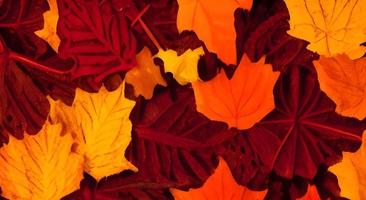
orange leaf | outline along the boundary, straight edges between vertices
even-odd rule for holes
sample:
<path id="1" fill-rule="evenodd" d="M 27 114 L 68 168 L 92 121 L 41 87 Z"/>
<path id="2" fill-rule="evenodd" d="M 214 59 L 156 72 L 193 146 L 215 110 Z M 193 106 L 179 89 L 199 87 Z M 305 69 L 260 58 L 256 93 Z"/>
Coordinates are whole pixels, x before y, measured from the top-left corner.
<path id="1" fill-rule="evenodd" d="M 361 120 L 366 117 L 366 79 L 364 78 L 366 75 L 366 58 L 361 58 L 356 60 L 352 60 L 346 55 L 343 54 L 328 58 L 321 56 L 319 61 L 313 61 L 316 68 L 321 89 L 337 104 L 336 111 L 337 112 L 342 115 L 351 117 L 355 117 Z"/>
<path id="2" fill-rule="evenodd" d="M 366 131 L 363 134 L 363 141 L 362 145 L 358 151 L 354 153 L 350 153 L 346 152 L 343 153 L 343 161 L 329 168 L 329 170 L 337 176 L 339 185 L 341 189 L 341 196 L 353 200 L 361 200 L 366 199 L 366 143 Z"/>
<path id="3" fill-rule="evenodd" d="M 164 86 L 166 86 L 166 83 L 162 76 L 161 77 L 159 66 L 156 66 L 153 61 L 153 58 L 149 49 L 145 47 L 141 51 L 136 57 L 137 65 L 136 67 L 127 72 L 126 77 L 126 82 L 133 85 L 134 89 L 135 96 L 141 95 L 148 99 L 152 97 L 154 89 L 157 84 Z"/>
<path id="4" fill-rule="evenodd" d="M 176 200 L 225 200 L 229 199 L 238 200 L 247 200 L 245 199 L 256 200 L 263 199 L 267 191 L 252 191 L 247 188 L 236 183 L 231 173 L 229 168 L 224 160 L 220 158 L 220 162 L 213 175 L 210 176 L 202 187 L 197 189 L 191 189 L 188 191 L 182 191 L 177 189 L 171 188 L 171 192 Z"/>
<path id="5" fill-rule="evenodd" d="M 300 198 L 297 199 L 299 200 L 320 200 L 320 197 L 318 193 L 317 189 L 315 185 L 312 185 L 308 187 L 308 190 L 306 194 L 304 194 L 306 195 Z"/>
<path id="6" fill-rule="evenodd" d="M 244 55 L 231 80 L 230 81 L 222 70 L 213 80 L 206 82 L 197 82 L 193 83 L 193 87 L 198 111 L 202 113 L 212 120 L 216 120 L 225 122 L 231 127 L 235 127 L 241 129 L 246 129 L 251 127 L 260 120 L 274 108 L 274 102 L 273 91 L 274 85 L 279 75 L 279 72 L 273 72 L 270 64 L 264 64 L 264 57 L 256 63 L 252 63 L 246 55 Z"/>
<path id="7" fill-rule="evenodd" d="M 334 0 L 330 1 L 326 0 L 285 0 L 287 6 L 290 14 L 290 29 L 288 33 L 293 36 L 310 42 L 308 49 L 316 52 L 321 55 L 329 56 L 333 56 L 341 53 L 345 53 L 353 59 L 361 57 L 366 51 L 366 47 L 359 45 L 366 41 L 366 35 L 364 32 L 366 25 L 365 21 L 366 15 L 366 1 L 354 0 Z"/>
<path id="8" fill-rule="evenodd" d="M 236 46 L 235 42 L 236 36 L 234 24 L 234 13 L 235 9 L 240 7 L 243 8 L 250 9 L 252 5 L 252 0 L 243 0 L 239 1 L 235 0 L 229 0 L 225 1 L 219 0 L 178 0 L 179 7 L 177 21 L 178 30 L 181 32 L 185 30 L 193 30 L 201 40 L 203 40 L 209 50 L 217 53 L 221 60 L 228 64 L 236 64 Z"/>

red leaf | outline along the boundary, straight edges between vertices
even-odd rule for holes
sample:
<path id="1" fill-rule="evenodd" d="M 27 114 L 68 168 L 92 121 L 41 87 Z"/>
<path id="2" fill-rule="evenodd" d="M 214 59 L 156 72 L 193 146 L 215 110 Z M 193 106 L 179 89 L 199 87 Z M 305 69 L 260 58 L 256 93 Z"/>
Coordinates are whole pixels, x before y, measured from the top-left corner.
<path id="1" fill-rule="evenodd" d="M 91 75 L 95 76 L 96 82 L 100 82 L 107 76 L 114 73 L 128 70 L 136 65 L 135 57 L 136 49 L 136 41 L 130 29 L 123 11 L 115 8 L 111 0 L 102 1 L 94 0 L 90 1 L 82 0 L 59 0 L 58 3 L 59 12 L 58 33 L 61 39 L 59 50 L 60 55 L 65 58 L 72 58 L 75 62 L 74 68 L 72 72 L 72 78 L 77 78 L 83 76 Z"/>

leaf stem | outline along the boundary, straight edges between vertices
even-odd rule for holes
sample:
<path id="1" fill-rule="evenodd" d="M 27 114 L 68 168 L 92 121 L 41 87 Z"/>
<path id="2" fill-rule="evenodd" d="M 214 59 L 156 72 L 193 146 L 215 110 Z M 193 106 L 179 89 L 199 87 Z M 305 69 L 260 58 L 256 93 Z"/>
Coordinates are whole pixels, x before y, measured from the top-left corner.
<path id="1" fill-rule="evenodd" d="M 15 61 L 17 61 L 27 65 L 28 66 L 33 68 L 39 70 L 47 72 L 52 73 L 59 75 L 65 75 L 71 72 L 72 69 L 65 71 L 63 71 L 51 68 L 51 67 L 41 64 L 26 57 L 17 53 L 13 52 L 9 52 L 9 58 Z"/>

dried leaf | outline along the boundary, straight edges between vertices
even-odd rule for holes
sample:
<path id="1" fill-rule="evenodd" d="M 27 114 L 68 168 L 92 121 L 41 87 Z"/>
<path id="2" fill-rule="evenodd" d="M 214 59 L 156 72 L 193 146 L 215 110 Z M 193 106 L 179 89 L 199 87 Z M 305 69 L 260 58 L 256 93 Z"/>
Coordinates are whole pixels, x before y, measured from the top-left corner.
<path id="1" fill-rule="evenodd" d="M 124 156 L 125 151 L 131 139 L 131 131 L 132 125 L 129 119 L 130 113 L 136 102 L 124 98 L 124 82 L 119 88 L 112 92 L 108 92 L 103 85 L 97 94 L 93 94 L 77 89 L 73 107 L 76 116 L 76 120 L 80 129 L 78 132 L 78 153 L 83 154 L 86 160 L 85 161 L 84 170 L 98 180 L 106 176 L 118 173 L 127 169 L 137 170 Z"/>
<path id="2" fill-rule="evenodd" d="M 314 61 L 315 68 L 316 68 L 321 89 L 337 104 L 336 111 L 343 116 L 355 117 L 361 120 L 366 117 L 366 79 L 364 78 L 366 75 L 366 58 L 362 58 L 355 60 L 351 60 L 347 55 L 343 54 L 328 58 L 321 56 L 319 61 Z"/>
<path id="3" fill-rule="evenodd" d="M 291 29 L 287 32 L 291 35 L 310 42 L 308 49 L 316 52 L 321 55 L 332 56 L 342 53 L 346 53 L 349 57 L 353 59 L 361 57 L 366 52 L 366 48 L 359 45 L 366 41 L 366 36 L 363 32 L 366 26 L 364 20 L 366 17 L 366 2 L 357 0 L 341 0 L 337 1 L 317 0 L 285 0 L 285 1 L 290 13 L 290 23 Z"/>
<path id="4" fill-rule="evenodd" d="M 273 72 L 270 64 L 264 64 L 264 57 L 256 63 L 252 63 L 246 55 L 244 55 L 231 80 L 230 81 L 222 70 L 214 79 L 207 82 L 195 82 L 193 85 L 197 106 L 197 110 L 205 115 L 212 120 L 216 120 L 225 122 L 231 127 L 236 127 L 240 129 L 246 129 L 251 127 L 260 120 L 274 108 L 273 89 L 275 83 L 279 75 L 279 72 Z"/>
<path id="5" fill-rule="evenodd" d="M 50 10 L 43 13 L 44 23 L 43 29 L 37 31 L 34 33 L 46 41 L 57 53 L 60 42 L 60 39 L 57 34 L 57 30 L 58 15 L 57 0 L 48 0 L 48 3 L 50 7 Z"/>
<path id="6" fill-rule="evenodd" d="M 361 200 L 366 198 L 366 166 L 365 162 L 366 158 L 366 136 L 364 131 L 363 138 L 363 142 L 361 148 L 357 152 L 353 153 L 343 153 L 343 161 L 329 168 L 329 171 L 333 172 L 337 176 L 339 185 L 341 189 L 341 196 L 353 200 Z"/>
<path id="7" fill-rule="evenodd" d="M 159 66 L 155 65 L 150 51 L 146 46 L 136 57 L 137 62 L 137 66 L 129 71 L 127 73 L 125 77 L 127 83 L 133 84 L 135 96 L 141 95 L 148 99 L 152 97 L 155 86 L 158 84 L 165 86 L 167 85 L 160 72 Z"/>
<path id="8" fill-rule="evenodd" d="M 178 189 L 172 188 L 170 190 L 176 200 L 224 200 L 228 199 L 243 200 L 249 199 L 254 200 L 262 200 L 266 194 L 266 191 L 252 191 L 245 187 L 238 184 L 233 178 L 229 168 L 224 160 L 220 158 L 219 164 L 214 173 L 208 178 L 203 186 L 197 189 L 191 189 L 188 191 L 183 191 Z"/>
<path id="9" fill-rule="evenodd" d="M 83 177 L 83 156 L 77 154 L 74 150 L 74 140 L 70 131 L 65 128 L 65 123 L 56 116 L 50 116 L 40 132 L 34 136 L 25 135 L 23 140 L 18 140 L 10 135 L 9 143 L 0 149 L 0 184 L 4 197 L 11 199 L 41 199 L 47 200 L 58 199 L 78 189 L 79 183 Z M 57 106 L 60 104 L 50 100 L 51 110 L 58 113 L 63 112 L 62 108 Z"/>
<path id="10" fill-rule="evenodd" d="M 178 56 L 176 51 L 172 50 L 168 50 L 166 51 L 160 50 L 156 56 L 157 57 L 163 60 L 165 72 L 171 72 L 179 84 L 184 85 L 190 82 L 194 82 L 198 80 L 199 80 L 197 65 L 200 56 L 204 54 L 203 48 L 201 47 L 198 48 L 194 50 L 189 49 L 182 54 L 183 55 Z"/>
<path id="11" fill-rule="evenodd" d="M 234 26 L 234 13 L 235 9 L 240 7 L 250 9 L 252 5 L 252 0 L 247 0 L 237 1 L 233 0 L 223 1 L 197 0 L 178 0 L 179 7 L 178 11 L 177 22 L 178 31 L 182 32 L 184 30 L 193 30 L 201 40 L 203 40 L 208 49 L 218 54 L 219 58 L 228 64 L 236 64 L 236 47 L 235 42 L 236 36 Z"/>

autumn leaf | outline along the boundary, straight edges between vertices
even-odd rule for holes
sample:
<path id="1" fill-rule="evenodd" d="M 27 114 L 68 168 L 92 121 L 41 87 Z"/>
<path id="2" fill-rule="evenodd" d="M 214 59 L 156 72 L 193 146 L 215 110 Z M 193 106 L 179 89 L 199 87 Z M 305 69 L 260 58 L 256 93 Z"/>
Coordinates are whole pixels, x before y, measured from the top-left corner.
<path id="1" fill-rule="evenodd" d="M 307 193 L 305 194 L 306 195 L 300 198 L 297 199 L 299 200 L 319 200 L 321 199 L 318 193 L 317 189 L 315 185 L 309 185 L 308 188 Z"/>
<path id="2" fill-rule="evenodd" d="M 154 57 L 157 57 L 163 60 L 164 64 L 164 68 L 165 72 L 171 72 L 179 84 L 184 85 L 190 82 L 194 82 L 198 80 L 199 80 L 197 65 L 200 56 L 204 54 L 203 48 L 201 47 L 200 47 L 192 51 L 191 49 L 186 50 L 182 55 L 178 56 L 176 51 L 172 50 L 160 50 L 156 56 Z"/>
<path id="3" fill-rule="evenodd" d="M 79 143 L 78 153 L 83 154 L 86 160 L 85 161 L 84 170 L 98 180 L 106 176 L 118 173 L 127 169 L 137 170 L 124 156 L 125 151 L 131 139 L 131 131 L 132 125 L 129 119 L 130 113 L 135 104 L 135 102 L 125 98 L 124 93 L 124 82 L 119 88 L 112 92 L 108 92 L 106 88 L 102 86 L 98 93 L 92 94 L 77 88 L 73 107 L 76 117 L 77 124 L 81 128 L 78 132 L 78 145 Z"/>
<path id="4" fill-rule="evenodd" d="M 341 189 L 341 196 L 353 200 L 359 200 L 366 199 L 366 167 L 365 163 L 366 155 L 366 148 L 365 144 L 366 140 L 365 133 L 364 131 L 363 136 L 363 142 L 360 148 L 357 152 L 353 153 L 346 153 L 348 152 L 343 153 L 343 161 L 329 168 L 329 171 L 333 172 L 337 176 L 339 185 Z"/>
<path id="5" fill-rule="evenodd" d="M 353 59 L 361 57 L 366 52 L 366 48 L 359 45 L 366 41 L 366 36 L 363 32 L 366 26 L 364 20 L 366 17 L 366 5 L 365 1 L 353 0 L 327 1 L 323 0 L 285 0 L 287 6 L 290 14 L 290 25 L 291 27 L 288 33 L 293 36 L 310 42 L 308 49 L 316 52 L 321 55 L 329 56 L 333 56 L 337 54 L 344 53 Z"/>
<path id="6" fill-rule="evenodd" d="M 66 124 L 56 117 L 49 116 L 49 118 L 39 133 L 34 136 L 25 135 L 23 140 L 18 140 L 12 136 L 9 137 L 9 143 L 0 149 L 0 184 L 4 197 L 11 199 L 32 199 L 47 200 L 58 199 L 78 189 L 79 183 L 83 177 L 83 157 L 74 151 L 74 140 L 70 131 L 64 128 Z M 52 112 L 62 112 L 62 109 L 58 108 L 59 103 L 54 102 L 49 98 Z"/>
<path id="7" fill-rule="evenodd" d="M 153 59 L 151 53 L 149 49 L 145 47 L 136 57 L 137 63 L 136 67 L 127 72 L 126 77 L 126 82 L 133 85 L 134 89 L 135 96 L 143 95 L 147 100 L 152 97 L 154 89 L 157 84 L 164 86 L 167 85 L 165 81 L 161 75 L 159 67 L 154 64 Z"/>
<path id="8" fill-rule="evenodd" d="M 315 68 L 316 68 L 321 89 L 337 104 L 336 111 L 343 116 L 355 117 L 361 120 L 366 117 L 366 81 L 364 77 L 366 76 L 366 58 L 360 58 L 352 61 L 347 55 L 343 54 L 332 57 L 327 57 L 321 56 L 319 61 L 314 61 Z"/>
<path id="9" fill-rule="evenodd" d="M 213 200 L 224 200 L 228 199 L 243 200 L 249 199 L 254 200 L 262 200 L 266 194 L 266 191 L 252 191 L 245 187 L 238 184 L 234 179 L 226 162 L 221 158 L 220 159 L 219 164 L 215 171 L 207 180 L 203 186 L 197 189 L 191 189 L 188 191 L 183 191 L 178 189 L 172 188 L 170 190 L 176 200 L 204 200 L 208 199 Z"/>
<path id="10" fill-rule="evenodd" d="M 205 115 L 212 120 L 216 120 L 225 122 L 231 127 L 235 127 L 241 129 L 246 129 L 251 127 L 273 109 L 274 109 L 274 102 L 273 91 L 274 85 L 279 75 L 279 72 L 273 72 L 270 64 L 264 64 L 265 58 L 263 57 L 256 63 L 252 63 L 246 55 L 244 55 L 231 80 L 229 80 L 223 70 L 213 79 L 207 82 L 195 82 L 193 85 L 197 106 L 197 110 Z"/>
<path id="11" fill-rule="evenodd" d="M 35 32 L 36 35 L 48 42 L 48 43 L 56 52 L 58 51 L 58 47 L 60 43 L 60 39 L 57 34 L 57 30 L 58 14 L 57 0 L 48 0 L 48 5 L 49 3 L 50 10 L 47 11 L 43 13 L 44 22 L 44 26 L 42 30 L 39 30 Z"/>
<path id="12" fill-rule="evenodd" d="M 208 49 L 218 54 L 219 58 L 228 64 L 236 64 L 236 47 L 235 43 L 236 35 L 234 25 L 234 13 L 235 9 L 240 7 L 243 8 L 250 9 L 252 5 L 252 0 L 247 0 L 237 1 L 233 0 L 223 1 L 197 0 L 178 0 L 179 7 L 178 11 L 177 22 L 178 31 L 182 32 L 184 30 L 193 30 L 201 40 L 203 40 Z"/>

